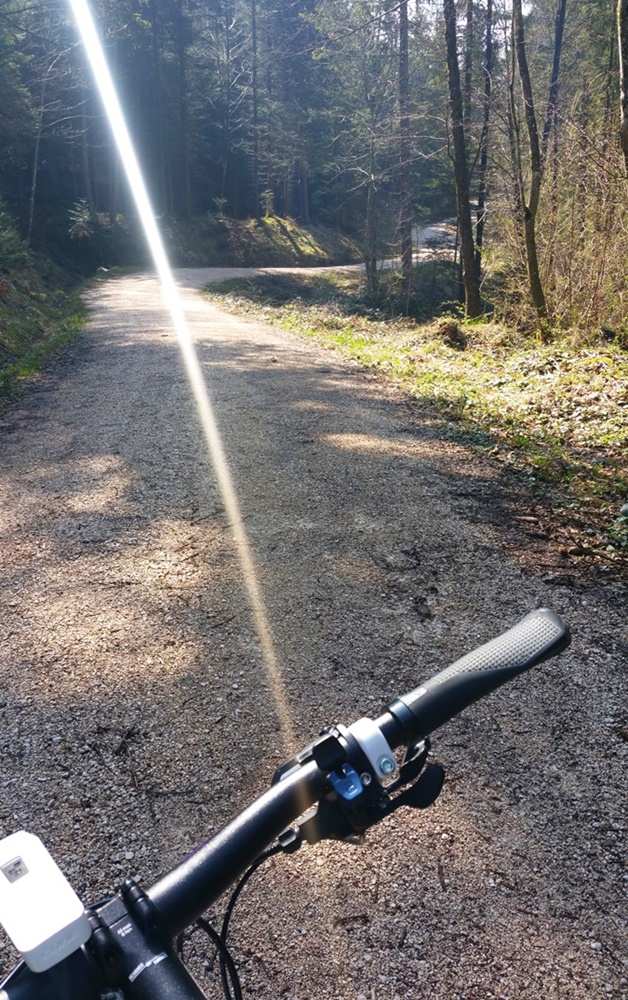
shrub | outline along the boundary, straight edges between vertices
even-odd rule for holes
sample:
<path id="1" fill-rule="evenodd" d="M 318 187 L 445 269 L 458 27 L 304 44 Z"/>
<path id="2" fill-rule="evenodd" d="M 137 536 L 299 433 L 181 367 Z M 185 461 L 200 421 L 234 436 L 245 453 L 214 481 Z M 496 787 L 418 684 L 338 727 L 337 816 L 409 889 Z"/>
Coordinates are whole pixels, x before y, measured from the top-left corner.
<path id="1" fill-rule="evenodd" d="M 0 200 L 0 271 L 8 272 L 20 270 L 29 266 L 32 262 L 27 243 L 20 235 L 13 220 Z"/>

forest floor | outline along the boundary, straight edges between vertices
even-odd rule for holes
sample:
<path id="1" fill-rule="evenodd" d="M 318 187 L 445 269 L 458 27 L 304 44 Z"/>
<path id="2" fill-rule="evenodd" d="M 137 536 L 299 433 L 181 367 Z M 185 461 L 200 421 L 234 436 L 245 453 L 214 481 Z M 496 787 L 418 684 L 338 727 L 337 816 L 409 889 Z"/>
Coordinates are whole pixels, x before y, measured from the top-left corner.
<path id="1" fill-rule="evenodd" d="M 98 283 L 86 297 L 92 318 L 79 338 L 5 410 L 0 421 L 0 834 L 24 827 L 42 837 L 84 900 L 101 899 L 131 873 L 150 883 L 265 787 L 278 763 L 329 723 L 378 713 L 389 700 L 542 604 L 563 614 L 574 632 L 571 649 L 470 709 L 434 737 L 436 755 L 448 772 L 443 796 L 427 813 L 401 811 L 370 833 L 364 846 L 326 844 L 269 862 L 245 890 L 233 916 L 233 949 L 247 995 L 262 1000 L 490 1000 L 601 1000 L 626 996 L 623 860 L 628 725 L 621 691 L 627 650 L 625 592 L 619 581 L 576 585 L 551 554 L 523 558 L 534 541 L 521 514 L 521 487 L 502 466 L 450 436 L 432 410 L 408 404 L 408 393 L 359 363 L 275 325 L 227 314 L 197 293 L 208 272 L 179 273 L 185 309 L 236 487 L 273 638 L 275 672 L 251 615 L 242 568 L 175 336 L 153 276 L 122 276 Z M 211 979 L 211 952 L 196 938 L 187 946 L 201 980 Z M 0 966 L 11 964 L 12 951 L 4 945 Z"/>

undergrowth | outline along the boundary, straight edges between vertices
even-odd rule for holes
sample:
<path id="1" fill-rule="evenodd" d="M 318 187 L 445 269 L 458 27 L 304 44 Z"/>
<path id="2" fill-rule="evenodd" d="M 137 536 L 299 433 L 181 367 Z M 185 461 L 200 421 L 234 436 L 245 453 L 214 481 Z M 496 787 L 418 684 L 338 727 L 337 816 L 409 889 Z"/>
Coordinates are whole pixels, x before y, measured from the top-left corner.
<path id="1" fill-rule="evenodd" d="M 361 250 L 355 241 L 335 230 L 320 226 L 302 226 L 294 220 L 270 216 L 266 218 L 232 219 L 223 215 L 207 214 L 188 218 L 164 217 L 158 219 L 158 225 L 170 263 L 176 267 L 259 267 L 320 266 L 352 263 L 361 260 Z M 141 232 L 132 219 L 119 214 L 113 222 L 106 214 L 93 211 L 85 201 L 79 201 L 71 209 L 67 218 L 57 220 L 60 231 L 67 225 L 67 233 L 55 248 L 56 257 L 65 260 L 85 277 L 101 269 L 150 267 L 150 256 Z M 2 264 L 2 234 L 0 230 L 0 268 Z"/>
<path id="2" fill-rule="evenodd" d="M 462 324 L 456 315 L 425 318 L 420 322 L 394 315 L 394 308 L 375 307 L 364 298 L 362 276 L 354 271 L 261 276 L 212 286 L 211 291 L 226 306 L 323 342 L 396 383 L 416 406 L 428 407 L 446 423 L 447 430 L 515 471 L 534 490 L 547 501 L 564 527 L 572 555 L 594 554 L 618 568 L 628 557 L 628 522 L 622 508 L 628 499 L 628 357 L 618 344 L 606 344 L 601 336 L 563 335 L 552 344 L 539 344 L 533 337 L 491 320 Z M 414 311 L 427 317 L 430 311 L 430 284 L 435 281 L 432 265 L 424 265 L 423 281 L 416 296 Z"/>
<path id="3" fill-rule="evenodd" d="M 44 317 L 38 316 L 37 321 L 24 324 L 19 334 L 22 353 L 0 367 L 0 410 L 2 403 L 14 395 L 23 379 L 36 374 L 53 354 L 79 334 L 84 324 L 86 313 L 78 296 L 73 296 L 65 301 L 62 309 L 55 310 L 53 314 Z M 8 354 L 0 342 L 0 358 L 4 361 Z"/>
<path id="4" fill-rule="evenodd" d="M 85 310 L 76 288 L 64 288 L 65 279 L 49 261 L 39 261 L 28 254 L 18 268 L 11 266 L 0 269 L 0 404 L 14 394 L 23 378 L 33 375 L 54 352 L 77 335 L 84 322 Z"/>
<path id="5" fill-rule="evenodd" d="M 347 237 L 331 229 L 315 226 L 303 227 L 293 220 L 274 217 L 238 220 L 219 215 L 183 220 L 163 220 L 162 228 L 171 261 L 178 266 L 238 266 L 243 267 L 306 266 L 350 263 L 361 259 L 361 249 Z"/>

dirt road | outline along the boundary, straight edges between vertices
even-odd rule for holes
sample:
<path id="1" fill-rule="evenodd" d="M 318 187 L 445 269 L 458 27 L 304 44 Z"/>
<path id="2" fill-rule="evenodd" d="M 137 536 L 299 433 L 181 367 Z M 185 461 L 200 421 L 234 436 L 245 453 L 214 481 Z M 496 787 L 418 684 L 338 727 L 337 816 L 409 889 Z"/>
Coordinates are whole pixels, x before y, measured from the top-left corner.
<path id="1" fill-rule="evenodd" d="M 539 605 L 551 606 L 569 620 L 575 637 L 570 651 L 500 691 L 434 736 L 434 752 L 449 775 L 440 801 L 425 814 L 402 810 L 371 833 L 365 846 L 323 845 L 271 862 L 245 891 L 233 921 L 234 950 L 249 997 L 300 1000 L 477 1000 L 598 1000 L 628 996 L 622 956 L 622 848 L 627 728 L 620 700 L 626 649 L 625 608 L 619 591 L 577 590 L 522 573 L 508 555 L 491 513 L 507 509 L 508 494 L 498 472 L 450 442 L 389 388 L 332 354 L 272 329 L 219 313 L 194 291 L 209 275 L 180 271 L 186 308 L 238 494 L 266 605 L 295 739 L 304 744 L 325 725 L 379 712 L 386 702 Z M 239 564 L 179 353 L 153 277 L 135 276 L 104 281 L 89 294 L 92 321 L 67 355 L 26 391 L 0 420 L 0 834 L 24 827 L 42 836 L 84 899 L 100 898 L 131 873 L 149 883 L 264 787 L 288 750 L 241 580 Z M 0 967 L 12 961 L 5 946 Z"/>

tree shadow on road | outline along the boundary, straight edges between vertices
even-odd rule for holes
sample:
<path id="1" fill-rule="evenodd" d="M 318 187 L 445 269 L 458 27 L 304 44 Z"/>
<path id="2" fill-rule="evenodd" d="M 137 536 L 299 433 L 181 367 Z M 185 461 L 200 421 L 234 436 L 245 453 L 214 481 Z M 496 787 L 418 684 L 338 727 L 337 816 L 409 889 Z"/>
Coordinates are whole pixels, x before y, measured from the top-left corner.
<path id="1" fill-rule="evenodd" d="M 92 332 L 10 408 L 2 423 L 3 534 L 0 710 L 3 714 L 1 816 L 4 824 L 21 823 L 59 843 L 65 863 L 81 868 L 78 888 L 94 895 L 133 867 L 152 878 L 267 783 L 284 750 L 223 507 L 174 339 L 161 329 Z M 401 395 L 360 368 L 273 334 L 255 342 L 244 325 L 229 336 L 198 319 L 198 353 L 218 418 L 268 608 L 297 733 L 306 742 L 324 724 L 380 712 L 382 705 L 546 600 L 574 608 L 581 595 L 519 571 L 518 487 L 504 472 L 451 439 L 433 412 L 412 410 Z M 592 698 L 599 664 L 573 654 L 502 691 L 457 722 L 439 742 L 452 779 L 442 802 L 426 822 L 412 813 L 375 835 L 375 854 L 311 854 L 311 868 L 294 867 L 308 933 L 316 935 L 324 907 L 315 864 L 322 857 L 331 892 L 325 937 L 343 954 L 376 947 L 386 959 L 390 986 L 427 976 L 444 948 L 453 956 L 445 980 L 431 985 L 450 997 L 459 989 L 460 962 L 468 975 L 486 958 L 508 970 L 525 959 L 530 924 L 540 932 L 535 971 L 547 984 L 568 973 L 590 930 L 614 942 L 613 923 L 603 926 L 605 908 L 617 906 L 619 856 L 611 826 L 619 807 L 619 757 L 611 759 Z M 275 877 L 265 882 L 251 918 L 260 950 L 273 951 L 265 913 L 296 909 Z M 399 968 L 399 927 L 372 895 L 373 856 L 383 861 L 376 892 L 386 884 L 410 939 Z M 592 997 L 602 976 L 620 981 L 613 954 L 588 954 L 581 973 Z M 594 642 L 609 655 L 605 682 L 612 685 L 620 659 L 613 637 L 600 619 Z M 325 995 L 320 955 L 308 948 L 302 958 L 315 995 Z M 347 934 L 346 916 L 364 913 L 360 937 Z M 418 880 L 429 887 L 417 922 L 413 917 Z M 601 804 L 609 822 L 592 837 L 589 827 Z M 343 966 L 356 991 L 370 973 Z M 586 774 L 578 769 L 583 745 L 589 757 Z M 28 764 L 33 754 L 44 763 L 36 774 Z M 583 685 L 568 683 L 576 665 Z"/>

